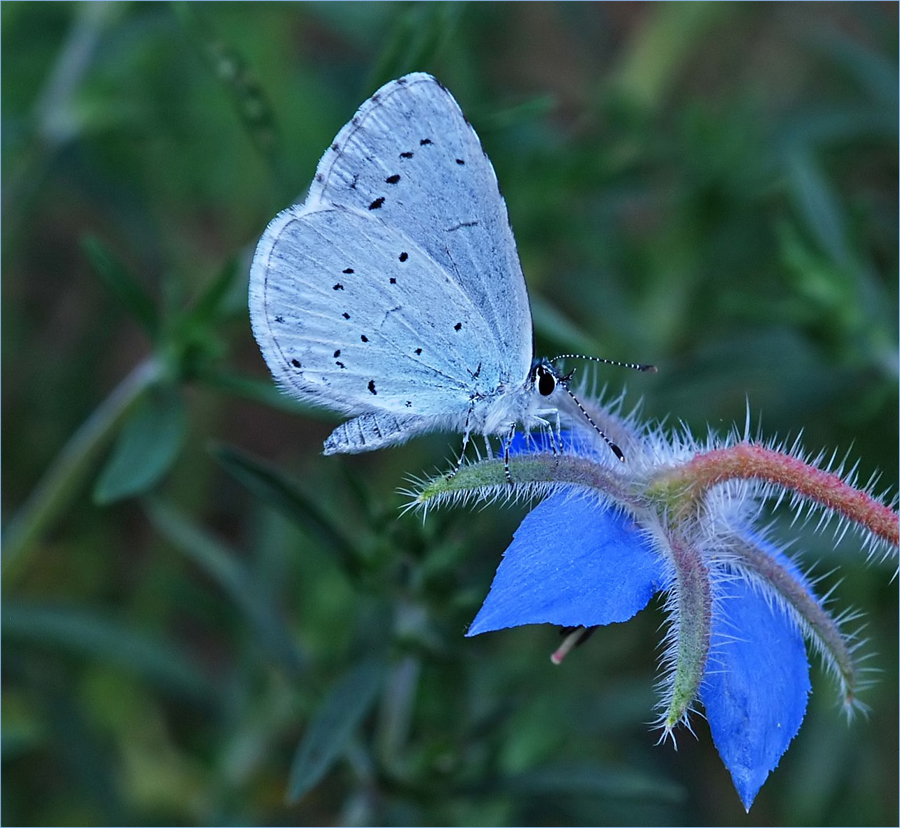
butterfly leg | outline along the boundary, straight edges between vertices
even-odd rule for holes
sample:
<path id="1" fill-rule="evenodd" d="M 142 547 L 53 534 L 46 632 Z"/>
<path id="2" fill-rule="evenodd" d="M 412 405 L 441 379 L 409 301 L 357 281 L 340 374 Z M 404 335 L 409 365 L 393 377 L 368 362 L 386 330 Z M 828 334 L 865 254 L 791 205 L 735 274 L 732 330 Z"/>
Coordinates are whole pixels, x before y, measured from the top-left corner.
<path id="1" fill-rule="evenodd" d="M 461 470 L 465 457 L 465 452 L 469 441 L 470 429 L 470 418 L 473 410 L 471 407 L 467 414 L 464 430 L 462 444 L 456 467 L 448 477 L 448 479 L 452 479 Z"/>
<path id="2" fill-rule="evenodd" d="M 561 436 L 561 420 L 558 409 L 547 409 L 538 411 L 535 415 L 535 422 L 539 424 L 542 432 L 548 436 L 551 450 L 554 455 L 563 453 L 563 444 Z"/>
<path id="3" fill-rule="evenodd" d="M 516 424 L 512 423 L 504 441 L 504 451 L 503 455 L 504 459 L 504 470 L 507 481 L 509 484 L 513 484 L 513 480 L 511 475 L 509 466 L 510 452 L 510 447 L 515 434 L 515 428 Z"/>
<path id="4" fill-rule="evenodd" d="M 559 412 L 557 408 L 554 413 L 555 415 L 555 430 L 554 432 L 555 442 L 558 449 L 558 453 L 563 454 L 563 444 L 561 436 L 561 420 Z M 553 453 L 557 453 L 556 449 Z"/>

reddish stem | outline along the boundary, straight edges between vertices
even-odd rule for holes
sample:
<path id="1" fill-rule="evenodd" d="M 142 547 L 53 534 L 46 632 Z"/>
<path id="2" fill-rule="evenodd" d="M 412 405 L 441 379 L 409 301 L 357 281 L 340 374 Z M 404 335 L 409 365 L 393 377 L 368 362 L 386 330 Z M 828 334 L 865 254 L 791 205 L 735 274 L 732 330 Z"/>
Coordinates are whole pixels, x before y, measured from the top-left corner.
<path id="1" fill-rule="evenodd" d="M 785 487 L 866 527 L 873 533 L 896 547 L 900 538 L 900 523 L 897 513 L 868 493 L 855 488 L 844 481 L 839 475 L 819 469 L 799 459 L 762 446 L 742 443 L 698 454 L 674 474 L 695 486 L 701 492 L 717 484 L 734 479 L 757 479 Z"/>

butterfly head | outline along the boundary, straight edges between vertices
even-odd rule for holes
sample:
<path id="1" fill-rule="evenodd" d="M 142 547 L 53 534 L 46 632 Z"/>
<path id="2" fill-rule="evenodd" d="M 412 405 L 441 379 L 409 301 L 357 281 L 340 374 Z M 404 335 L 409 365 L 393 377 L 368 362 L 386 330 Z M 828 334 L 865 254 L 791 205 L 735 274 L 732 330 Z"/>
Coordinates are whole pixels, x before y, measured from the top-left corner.
<path id="1" fill-rule="evenodd" d="M 546 398 L 551 397 L 558 385 L 565 383 L 571 375 L 563 377 L 553 364 L 545 358 L 534 358 L 529 375 L 529 383 L 541 397 Z"/>
<path id="2" fill-rule="evenodd" d="M 630 368 L 644 372 L 655 373 L 657 369 L 651 365 L 628 363 L 592 357 L 566 354 L 558 356 L 553 360 L 538 357 L 533 360 L 529 376 L 529 386 L 537 392 L 539 396 L 545 399 L 550 398 L 559 386 L 577 407 L 583 417 L 603 439 L 619 460 L 624 462 L 625 458 L 621 450 L 597 425 L 581 403 L 569 388 L 569 383 L 574 373 L 574 369 L 565 375 L 553 364 L 561 359 L 575 357 Z"/>

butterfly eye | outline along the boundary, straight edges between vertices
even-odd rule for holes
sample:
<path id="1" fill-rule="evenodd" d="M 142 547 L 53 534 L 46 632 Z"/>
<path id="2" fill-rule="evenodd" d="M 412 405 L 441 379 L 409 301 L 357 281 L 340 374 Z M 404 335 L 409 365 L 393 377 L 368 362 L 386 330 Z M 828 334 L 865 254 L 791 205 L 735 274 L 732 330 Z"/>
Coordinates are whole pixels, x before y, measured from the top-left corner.
<path id="1" fill-rule="evenodd" d="M 541 396 L 548 397 L 552 394 L 556 387 L 556 376 L 544 366 L 540 366 L 537 371 L 537 383 L 538 391 Z"/>

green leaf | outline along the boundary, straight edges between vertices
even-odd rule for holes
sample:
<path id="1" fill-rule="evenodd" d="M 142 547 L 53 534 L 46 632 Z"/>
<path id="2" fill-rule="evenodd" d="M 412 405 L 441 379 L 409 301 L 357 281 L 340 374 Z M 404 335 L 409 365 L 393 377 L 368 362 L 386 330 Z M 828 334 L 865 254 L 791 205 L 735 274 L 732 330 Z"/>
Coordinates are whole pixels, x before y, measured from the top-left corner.
<path id="1" fill-rule="evenodd" d="M 100 240 L 93 236 L 87 236 L 81 242 L 82 248 L 100 279 L 122 303 L 153 339 L 159 330 L 159 318 L 157 310 L 152 300 L 143 287 L 131 273 L 109 250 Z"/>
<path id="2" fill-rule="evenodd" d="M 800 147 L 789 153 L 787 163 L 793 195 L 800 213 L 823 251 L 827 252 L 836 263 L 845 266 L 849 264 L 851 256 L 843 210 L 836 194 L 808 151 Z"/>
<path id="3" fill-rule="evenodd" d="M 181 695 L 205 699 L 212 695 L 212 690 L 207 680 L 188 658 L 169 644 L 129 629 L 116 620 L 109 619 L 89 609 L 22 603 L 4 600 L 2 632 L 5 646 L 10 646 L 15 642 L 25 642 L 31 647 L 37 645 L 61 649 L 115 664 L 154 683 Z"/>
<path id="4" fill-rule="evenodd" d="M 221 317 L 231 288 L 234 284 L 238 269 L 238 262 L 237 258 L 231 258 L 212 281 L 207 285 L 190 312 L 191 321 L 201 324 L 207 324 Z M 246 315 L 246 286 L 242 292 L 242 306 Z"/>
<path id="5" fill-rule="evenodd" d="M 210 577 L 239 608 L 244 613 L 261 644 L 289 675 L 296 675 L 303 669 L 304 663 L 291 634 L 279 614 L 272 595 L 261 587 L 253 573 L 239 561 L 236 554 L 223 543 L 206 532 L 169 504 L 157 499 L 148 499 L 145 505 L 147 514 L 156 529 Z"/>
<path id="6" fill-rule="evenodd" d="M 337 552 L 345 566 L 351 571 L 356 571 L 358 557 L 352 545 L 331 519 L 322 512 L 317 505 L 302 492 L 295 482 L 276 467 L 248 454 L 226 446 L 216 446 L 211 449 L 211 453 L 234 477 L 263 502 L 278 510 L 290 520 L 313 532 Z"/>
<path id="7" fill-rule="evenodd" d="M 169 385 L 158 385 L 150 388 L 138 403 L 123 427 L 111 458 L 101 473 L 94 490 L 94 501 L 99 504 L 108 504 L 124 498 L 144 493 L 159 481 L 175 460 L 186 436 L 187 424 L 183 399 L 177 387 Z"/>
<path id="8" fill-rule="evenodd" d="M 373 88 L 389 80 L 414 70 L 422 70 L 435 63 L 445 49 L 453 40 L 459 29 L 464 6 L 456 3 L 415 3 L 411 4 L 396 4 L 397 16 L 390 30 L 386 44 L 382 49 L 374 69 L 369 76 L 369 85 Z"/>
<path id="9" fill-rule="evenodd" d="M 157 382 L 162 369 L 157 359 L 148 359 L 136 366 L 94 411 L 63 447 L 26 502 L 14 515 L 4 531 L 2 547 L 3 585 L 8 587 L 23 570 L 39 539 L 69 505 L 99 457 L 150 387 Z"/>
<path id="10" fill-rule="evenodd" d="M 321 780 L 347 748 L 357 729 L 373 705 L 383 680 L 385 667 L 381 661 L 368 660 L 359 664 L 336 683 L 318 708 L 298 747 L 291 769 L 288 793 L 288 802 L 295 803 Z"/>

